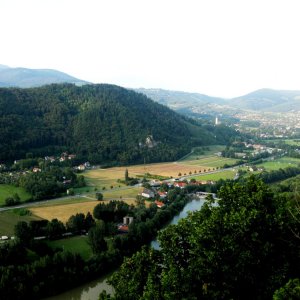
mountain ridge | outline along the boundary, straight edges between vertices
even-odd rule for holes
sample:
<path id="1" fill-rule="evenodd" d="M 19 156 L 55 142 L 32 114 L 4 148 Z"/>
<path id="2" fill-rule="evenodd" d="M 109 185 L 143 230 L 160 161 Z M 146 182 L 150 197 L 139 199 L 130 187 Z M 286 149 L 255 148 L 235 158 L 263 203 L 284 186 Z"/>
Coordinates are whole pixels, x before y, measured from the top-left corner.
<path id="1" fill-rule="evenodd" d="M 173 109 L 178 112 L 184 112 L 188 114 L 193 114 L 197 113 L 199 114 L 207 112 L 220 114 L 223 110 L 227 111 L 234 110 L 248 110 L 266 112 L 277 112 L 300 111 L 300 91 L 296 90 L 278 90 L 265 88 L 257 90 L 241 96 L 229 99 L 225 98 L 211 97 L 204 94 L 183 92 L 181 91 L 174 91 L 159 89 L 146 89 L 140 88 L 134 90 L 145 94 L 150 98 Z"/>
<path id="2" fill-rule="evenodd" d="M 215 97 L 200 93 L 180 91 L 169 90 L 158 88 L 153 88 L 149 89 L 143 88 L 128 88 L 143 94 L 155 101 L 183 114 L 194 116 L 206 114 L 228 114 L 236 112 L 234 111 L 248 110 L 266 112 L 279 112 L 300 111 L 300 91 L 294 90 L 279 90 L 263 88 L 238 97 L 230 98 Z M 1 64 L 0 67 L 0 87 L 18 87 L 25 88 L 36 87 L 56 83 L 73 83 L 77 85 L 89 84 L 88 82 L 76 78 L 66 73 L 51 69 L 12 68 Z"/>
<path id="3" fill-rule="evenodd" d="M 18 87 L 23 88 L 36 87 L 49 84 L 58 83 L 72 83 L 80 85 L 89 83 L 88 82 L 78 79 L 66 73 L 52 69 L 32 69 L 19 67 L 15 68 L 11 68 L 4 65 L 0 65 L 0 87 Z"/>

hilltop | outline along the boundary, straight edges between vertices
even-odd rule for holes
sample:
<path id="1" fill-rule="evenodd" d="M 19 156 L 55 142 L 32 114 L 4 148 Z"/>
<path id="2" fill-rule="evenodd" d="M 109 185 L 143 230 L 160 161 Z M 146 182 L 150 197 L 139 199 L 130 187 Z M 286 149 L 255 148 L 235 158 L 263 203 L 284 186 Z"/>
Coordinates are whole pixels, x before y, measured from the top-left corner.
<path id="1" fill-rule="evenodd" d="M 217 143 L 226 143 L 230 137 L 237 134 L 234 130 L 223 126 L 215 127 L 211 125 L 205 125 L 182 116 L 168 108 L 152 101 L 144 95 L 117 86 L 104 84 L 96 85 L 85 85 L 80 87 L 70 84 L 55 84 L 41 87 L 28 89 L 8 88 L 0 89 L 0 161 L 17 159 L 25 156 L 29 152 L 39 156 L 67 151 L 76 153 L 78 159 L 84 159 L 94 163 L 101 163 L 118 164 L 174 160 L 187 153 L 196 145 L 205 145 Z"/>
<path id="2" fill-rule="evenodd" d="M 4 65 L 0 65 L 0 87 L 19 87 L 23 88 L 34 87 L 55 83 L 72 83 L 80 85 L 88 83 L 84 81 L 71 76 L 65 73 L 56 70 L 46 69 L 40 69 L 18 68 L 11 68 Z"/>

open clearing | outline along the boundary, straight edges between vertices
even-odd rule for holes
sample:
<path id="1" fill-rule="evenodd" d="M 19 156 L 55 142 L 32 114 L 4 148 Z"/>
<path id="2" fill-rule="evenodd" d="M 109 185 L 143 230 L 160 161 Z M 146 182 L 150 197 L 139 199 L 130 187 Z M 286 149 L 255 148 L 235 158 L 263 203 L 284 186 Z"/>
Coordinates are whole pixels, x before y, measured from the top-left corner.
<path id="1" fill-rule="evenodd" d="M 266 140 L 266 142 L 271 142 L 278 145 L 278 144 L 283 143 L 290 145 L 296 146 L 300 146 L 300 139 L 268 139 L 270 140 Z"/>
<path id="2" fill-rule="evenodd" d="M 82 203 L 76 203 L 45 206 L 29 208 L 33 215 L 43 219 L 51 220 L 56 218 L 64 223 L 68 221 L 69 217 L 78 213 L 82 213 L 86 214 L 89 212 L 92 214 L 95 206 L 100 203 L 107 203 L 111 200 L 98 201 L 94 200 L 95 201 L 90 201 Z M 125 202 L 130 205 L 135 203 L 135 199 L 121 199 Z"/>
<path id="3" fill-rule="evenodd" d="M 79 253 L 82 257 L 82 258 L 86 260 L 90 258 L 92 256 L 92 252 L 90 247 L 87 242 L 87 236 L 74 236 L 76 237 L 71 237 L 69 238 L 52 241 L 47 241 L 46 243 L 53 249 L 60 248 L 64 251 L 68 251 L 75 254 L 75 253 Z"/>
<path id="4" fill-rule="evenodd" d="M 227 158 L 215 156 L 207 156 L 209 157 L 204 157 L 193 160 L 187 161 L 182 161 L 178 164 L 187 165 L 198 166 L 210 168 L 218 168 L 222 167 L 226 164 L 231 165 L 237 163 L 238 160 L 237 159 Z"/>
<path id="5" fill-rule="evenodd" d="M 11 197 L 16 193 L 18 194 L 21 200 L 21 201 L 25 201 L 31 198 L 31 195 L 25 191 L 26 190 L 20 187 L 16 187 L 12 185 L 2 184 L 0 184 L 0 205 L 4 205 L 5 204 L 5 200 L 7 197 Z"/>
<path id="6" fill-rule="evenodd" d="M 14 234 L 14 226 L 20 221 L 24 221 L 28 222 L 32 220 L 40 220 L 41 218 L 36 216 L 30 215 L 20 216 L 15 210 L 11 210 L 9 211 L 1 212 L 0 215 L 0 236 L 5 235 L 9 236 L 13 236 Z"/>
<path id="7" fill-rule="evenodd" d="M 196 149 L 191 154 L 176 162 L 155 163 L 151 164 L 137 165 L 121 167 L 116 167 L 105 169 L 95 169 L 84 172 L 83 174 L 89 187 L 81 189 L 83 192 L 89 188 L 90 193 L 92 187 L 101 190 L 104 188 L 108 191 L 111 187 L 115 188 L 124 186 L 124 184 L 117 182 L 118 179 L 124 180 L 125 170 L 128 169 L 129 175 L 130 177 L 143 176 L 148 173 L 152 175 L 164 176 L 168 178 L 180 176 L 179 173 L 188 175 L 191 174 L 200 173 L 217 168 L 222 167 L 226 164 L 234 164 L 237 160 L 235 159 L 225 158 L 217 156 L 216 153 L 224 150 L 225 146 L 219 145 L 213 145 L 215 146 L 204 147 Z M 76 192 L 80 192 L 78 189 Z"/>
<path id="8" fill-rule="evenodd" d="M 283 169 L 289 167 L 295 167 L 299 165 L 300 163 L 300 159 L 287 157 L 283 157 L 272 161 L 267 161 L 257 165 L 257 167 L 264 167 L 267 171 L 276 170 L 280 169 L 281 167 Z"/>
<path id="9" fill-rule="evenodd" d="M 224 171 L 213 173 L 211 174 L 199 175 L 192 177 L 195 178 L 197 180 L 211 180 L 216 181 L 222 179 L 226 180 L 227 179 L 232 179 L 235 177 L 236 171 L 237 170 L 224 170 Z"/>
<path id="10" fill-rule="evenodd" d="M 168 178 L 172 177 L 176 177 L 180 176 L 179 173 L 189 175 L 187 174 L 201 173 L 215 168 L 224 166 L 224 164 L 232 164 L 237 161 L 234 159 L 215 157 L 208 157 L 197 160 L 183 161 L 179 162 L 161 163 L 141 165 L 132 166 L 124 167 L 117 167 L 106 169 L 100 169 L 90 170 L 84 173 L 88 183 L 93 184 L 98 187 L 104 186 L 108 188 L 121 185 L 117 181 L 117 179 L 124 179 L 125 170 L 128 169 L 129 177 L 142 176 L 148 173 L 152 175 L 164 176 Z"/>
<path id="11" fill-rule="evenodd" d="M 185 161 L 194 160 L 204 158 L 208 156 L 217 156 L 217 153 L 222 151 L 226 148 L 225 147 L 224 145 L 210 145 L 212 146 L 197 147 L 192 150 L 194 151 L 190 154 L 179 160 L 177 160 L 181 162 Z"/>

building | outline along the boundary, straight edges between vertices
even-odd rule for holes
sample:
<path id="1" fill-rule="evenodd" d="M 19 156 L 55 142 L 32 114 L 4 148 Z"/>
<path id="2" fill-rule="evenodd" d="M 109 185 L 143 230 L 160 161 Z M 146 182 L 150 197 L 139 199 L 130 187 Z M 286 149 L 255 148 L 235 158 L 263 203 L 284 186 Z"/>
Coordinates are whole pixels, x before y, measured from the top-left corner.
<path id="1" fill-rule="evenodd" d="M 159 194 L 160 199 L 165 199 L 167 195 L 167 192 L 164 192 L 158 191 L 158 196 Z"/>
<path id="2" fill-rule="evenodd" d="M 133 217 L 128 216 L 124 216 L 126 217 L 123 217 L 123 223 L 124 225 L 128 225 L 132 223 L 133 221 Z"/>
<path id="3" fill-rule="evenodd" d="M 146 198 L 154 198 L 155 194 L 152 190 L 144 188 L 144 189 L 141 195 Z"/>
<path id="4" fill-rule="evenodd" d="M 178 187 L 182 189 L 186 187 L 187 185 L 187 183 L 185 182 L 175 182 L 174 185 L 176 187 Z"/>
<path id="5" fill-rule="evenodd" d="M 165 204 L 163 202 L 155 200 L 155 204 L 156 204 L 158 208 L 162 208 Z"/>

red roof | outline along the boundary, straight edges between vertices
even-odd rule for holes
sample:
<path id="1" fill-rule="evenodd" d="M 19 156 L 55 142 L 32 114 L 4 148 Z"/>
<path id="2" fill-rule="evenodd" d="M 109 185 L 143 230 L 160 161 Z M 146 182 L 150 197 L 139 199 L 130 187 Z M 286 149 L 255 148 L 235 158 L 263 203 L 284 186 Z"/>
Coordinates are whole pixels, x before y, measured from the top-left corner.
<path id="1" fill-rule="evenodd" d="M 129 229 L 128 225 L 120 225 L 119 227 L 118 225 L 118 230 L 124 232 L 128 232 L 129 230 Z"/>
<path id="2" fill-rule="evenodd" d="M 162 202 L 156 200 L 155 203 L 157 206 L 158 207 L 160 208 L 164 206 L 165 204 Z"/>

